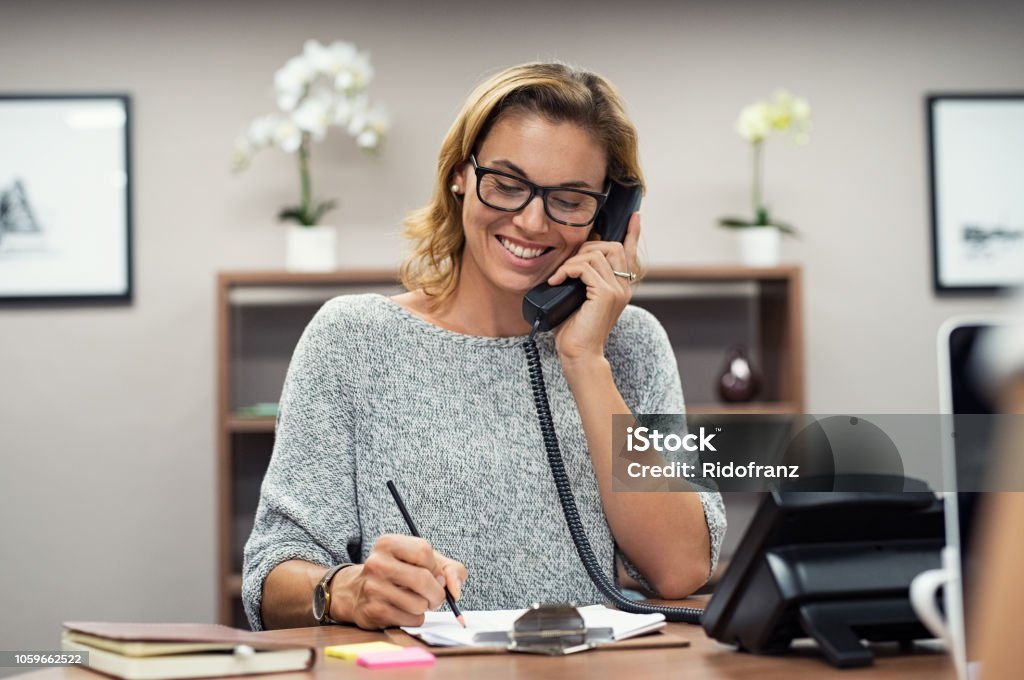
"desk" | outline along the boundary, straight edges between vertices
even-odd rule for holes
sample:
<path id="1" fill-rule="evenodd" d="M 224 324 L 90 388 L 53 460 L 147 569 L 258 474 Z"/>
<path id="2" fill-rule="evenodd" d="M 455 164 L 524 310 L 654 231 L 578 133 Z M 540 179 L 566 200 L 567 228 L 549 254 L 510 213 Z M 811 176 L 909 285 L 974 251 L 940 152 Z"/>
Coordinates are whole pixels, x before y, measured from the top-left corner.
<path id="1" fill-rule="evenodd" d="M 487 680 L 534 679 L 614 678 L 620 680 L 667 678 L 794 680 L 801 678 L 841 678 L 847 680 L 862 678 L 954 678 L 954 672 L 945 655 L 925 650 L 899 656 L 896 645 L 875 646 L 877 657 L 873 667 L 841 671 L 829 666 L 813 648 L 782 657 L 763 657 L 737 652 L 708 638 L 700 627 L 684 624 L 668 624 L 670 630 L 690 640 L 692 646 L 685 648 L 606 650 L 597 649 L 564 657 L 546 657 L 523 654 L 492 654 L 439 657 L 434 666 L 385 671 L 365 669 L 339 659 L 321 657 L 311 673 L 278 674 L 264 677 L 280 680 L 323 680 L 327 678 L 371 678 L 375 680 L 429 678 L 440 680 L 453 680 L 461 678 L 483 678 Z M 329 626 L 264 632 L 268 640 L 299 643 L 318 647 L 386 639 L 384 634 L 346 626 Z M 81 668 L 48 668 L 19 676 L 25 680 L 97 680 L 104 677 Z"/>

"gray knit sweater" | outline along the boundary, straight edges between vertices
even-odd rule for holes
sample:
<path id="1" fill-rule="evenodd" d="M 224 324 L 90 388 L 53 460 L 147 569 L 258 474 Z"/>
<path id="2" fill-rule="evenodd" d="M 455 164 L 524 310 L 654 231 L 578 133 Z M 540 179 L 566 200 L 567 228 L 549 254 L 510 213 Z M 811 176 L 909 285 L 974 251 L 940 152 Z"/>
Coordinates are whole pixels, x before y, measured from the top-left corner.
<path id="1" fill-rule="evenodd" d="M 460 604 L 465 609 L 519 608 L 535 601 L 593 603 L 604 600 L 583 569 L 568 533 L 546 458 L 529 383 L 522 337 L 491 338 L 464 335 L 433 326 L 382 295 L 341 296 L 326 303 L 307 327 L 294 352 L 281 397 L 273 455 L 263 483 L 254 527 L 244 552 L 243 604 L 253 629 L 261 629 L 261 591 L 266 574 L 283 561 L 295 558 L 323 565 L 365 560 L 379 535 L 408 531 L 384 483 L 393 478 L 421 532 L 439 552 L 465 563 L 469 574 Z M 631 305 L 624 310 L 608 340 L 606 351 L 620 393 L 633 413 L 682 413 L 683 399 L 674 355 L 663 328 L 650 313 Z M 580 515 L 597 557 L 612 577 L 617 550 L 604 515 L 577 408 L 559 365 L 552 333 L 538 333 L 537 338 L 553 418 Z M 711 538 L 711 560 L 715 564 L 727 522 L 719 493 L 700 493 Z M 629 573 L 644 580 L 628 562 Z"/>

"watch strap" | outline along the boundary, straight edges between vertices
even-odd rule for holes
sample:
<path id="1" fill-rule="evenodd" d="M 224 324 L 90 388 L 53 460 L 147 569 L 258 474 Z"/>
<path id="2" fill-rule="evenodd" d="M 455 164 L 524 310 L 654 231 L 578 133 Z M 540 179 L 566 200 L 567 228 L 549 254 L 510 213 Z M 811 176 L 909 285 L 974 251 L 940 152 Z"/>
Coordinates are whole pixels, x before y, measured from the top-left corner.
<path id="1" fill-rule="evenodd" d="M 327 570 L 321 579 L 317 587 L 323 590 L 325 603 L 323 617 L 317 621 L 321 625 L 337 624 L 341 622 L 335 620 L 330 617 L 330 607 L 331 603 L 330 590 L 330 584 L 336 574 L 346 567 L 354 566 L 354 563 L 347 562 L 338 564 Z"/>

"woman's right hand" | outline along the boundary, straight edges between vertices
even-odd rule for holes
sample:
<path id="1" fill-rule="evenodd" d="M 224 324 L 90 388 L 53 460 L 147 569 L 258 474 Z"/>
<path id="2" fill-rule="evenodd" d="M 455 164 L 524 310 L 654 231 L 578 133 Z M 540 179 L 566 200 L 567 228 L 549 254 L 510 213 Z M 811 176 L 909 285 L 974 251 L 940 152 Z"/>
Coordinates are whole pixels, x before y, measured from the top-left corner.
<path id="1" fill-rule="evenodd" d="M 439 553 L 424 539 L 405 535 L 385 534 L 378 538 L 364 563 L 340 571 L 331 583 L 331 617 L 337 620 L 351 622 L 365 629 L 378 629 L 390 626 L 418 626 L 424 623 L 424 612 L 438 608 L 445 601 L 444 586 L 448 587 L 454 599 L 458 600 L 468 572 L 464 565 Z"/>

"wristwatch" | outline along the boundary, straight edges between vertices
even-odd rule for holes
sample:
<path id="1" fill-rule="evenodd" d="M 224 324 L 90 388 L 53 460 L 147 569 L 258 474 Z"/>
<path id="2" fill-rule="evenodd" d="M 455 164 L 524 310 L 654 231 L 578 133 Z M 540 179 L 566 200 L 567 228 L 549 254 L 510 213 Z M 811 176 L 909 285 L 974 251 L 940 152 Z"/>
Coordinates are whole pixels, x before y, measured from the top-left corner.
<path id="1" fill-rule="evenodd" d="M 328 569 L 320 581 L 314 588 L 312 602 L 312 608 L 313 616 L 320 625 L 336 624 L 340 622 L 330 619 L 330 583 L 334 576 L 341 570 L 350 566 L 354 566 L 354 563 L 342 563 Z"/>

